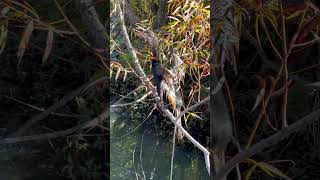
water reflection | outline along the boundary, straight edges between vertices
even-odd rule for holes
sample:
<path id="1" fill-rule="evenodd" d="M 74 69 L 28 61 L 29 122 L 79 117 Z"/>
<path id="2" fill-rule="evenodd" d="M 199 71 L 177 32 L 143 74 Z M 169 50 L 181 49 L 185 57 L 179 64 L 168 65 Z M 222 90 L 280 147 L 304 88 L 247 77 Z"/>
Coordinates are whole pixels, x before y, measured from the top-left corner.
<path id="1" fill-rule="evenodd" d="M 169 179 L 172 147 L 172 135 L 162 133 L 161 130 L 157 131 L 151 128 L 149 123 L 144 123 L 138 128 L 124 137 L 120 137 L 124 134 L 131 131 L 145 119 L 130 119 L 130 112 L 123 109 L 112 110 L 111 111 L 111 141 L 110 145 L 111 149 L 111 180 L 138 180 L 142 179 L 151 180 L 164 180 Z M 174 162 L 174 180 L 205 180 L 209 179 L 205 166 L 203 154 L 193 147 L 192 147 L 181 144 L 176 146 Z"/>

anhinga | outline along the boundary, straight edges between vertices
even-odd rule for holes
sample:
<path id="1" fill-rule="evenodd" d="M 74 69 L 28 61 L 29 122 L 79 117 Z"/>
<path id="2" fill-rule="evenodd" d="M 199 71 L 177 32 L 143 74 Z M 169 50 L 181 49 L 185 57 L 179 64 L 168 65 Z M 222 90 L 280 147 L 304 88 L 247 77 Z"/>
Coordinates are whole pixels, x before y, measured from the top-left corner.
<path id="1" fill-rule="evenodd" d="M 167 69 L 162 66 L 159 60 L 160 59 L 159 44 L 158 40 L 155 36 L 153 32 L 149 30 L 145 30 L 144 32 L 140 32 L 139 35 L 145 39 L 151 47 L 152 53 L 152 57 L 153 55 L 151 62 L 152 66 L 151 68 L 153 73 L 153 77 L 157 90 L 157 92 L 160 98 L 160 104 L 163 105 L 170 105 L 175 115 L 175 117 L 179 117 L 181 107 L 183 103 L 181 95 L 179 91 L 179 83 L 174 73 Z M 177 128 L 177 137 L 180 141 L 183 138 L 184 134 L 181 130 L 182 129 Z M 181 125 L 181 118 L 177 119 L 177 123 Z"/>
<path id="2" fill-rule="evenodd" d="M 161 105 L 165 105 L 166 104 L 170 105 L 176 117 L 179 116 L 181 107 L 183 105 L 182 103 L 182 99 L 181 95 L 179 91 L 178 85 L 174 74 L 167 69 L 163 67 L 162 66 L 157 58 L 153 57 L 155 58 L 152 58 L 152 69 L 154 81 L 156 86 L 158 95 L 160 96 L 160 101 Z M 182 139 L 184 135 L 182 131 L 178 128 L 177 131 L 177 137 L 180 141 Z M 181 118 L 177 120 L 177 123 L 181 125 Z"/>

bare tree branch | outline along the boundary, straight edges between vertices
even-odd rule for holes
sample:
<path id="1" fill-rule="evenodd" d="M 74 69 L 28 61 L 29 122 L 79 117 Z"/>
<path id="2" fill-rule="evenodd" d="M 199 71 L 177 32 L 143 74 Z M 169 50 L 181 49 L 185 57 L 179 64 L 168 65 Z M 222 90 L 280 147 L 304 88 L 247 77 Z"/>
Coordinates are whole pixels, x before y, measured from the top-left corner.
<path id="1" fill-rule="evenodd" d="M 79 130 L 97 126 L 100 123 L 109 117 L 109 111 L 106 110 L 103 112 L 97 117 L 89 121 L 75 126 L 66 130 L 59 131 L 51 133 L 47 133 L 38 135 L 34 135 L 18 137 L 11 137 L 0 140 L 0 145 L 2 144 L 6 144 L 22 142 L 37 140 L 51 139 L 54 138 L 65 136 L 73 133 Z"/>
<path id="2" fill-rule="evenodd" d="M 249 148 L 244 151 L 240 152 L 236 155 L 224 165 L 214 177 L 213 179 L 216 180 L 220 180 L 224 178 L 237 164 L 250 157 L 260 152 L 266 148 L 274 145 L 278 143 L 282 140 L 288 137 L 293 133 L 312 123 L 317 120 L 319 120 L 320 114 L 320 109 L 318 109 L 294 123 L 283 129 L 279 131 L 273 135 L 263 140 Z"/>
<path id="3" fill-rule="evenodd" d="M 91 86 L 95 84 L 107 81 L 107 77 L 103 77 L 103 78 L 98 79 L 93 82 L 89 82 L 81 86 L 75 90 L 71 92 L 65 96 L 59 101 L 51 106 L 45 111 L 33 117 L 29 120 L 16 131 L 10 135 L 8 136 L 11 137 L 15 137 L 20 136 L 30 129 L 33 125 L 39 122 L 44 119 L 54 111 L 63 106 L 81 93 L 82 93 L 84 89 L 86 89 Z"/>
<path id="4" fill-rule="evenodd" d="M 87 27 L 87 29 L 89 33 L 90 39 L 92 43 L 96 48 L 101 49 L 105 49 L 107 44 L 107 40 L 108 36 L 106 27 L 101 23 L 99 16 L 93 4 L 92 0 L 75 0 L 75 3 L 78 10 L 81 15 L 81 18 L 83 22 Z"/>

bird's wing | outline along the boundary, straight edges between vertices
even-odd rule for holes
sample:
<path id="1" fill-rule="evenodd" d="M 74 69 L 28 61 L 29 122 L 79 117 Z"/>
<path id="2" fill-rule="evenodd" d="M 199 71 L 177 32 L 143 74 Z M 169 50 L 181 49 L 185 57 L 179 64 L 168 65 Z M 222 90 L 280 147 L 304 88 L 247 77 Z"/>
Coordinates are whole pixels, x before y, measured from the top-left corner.
<path id="1" fill-rule="evenodd" d="M 174 110 L 176 109 L 176 97 L 175 90 L 173 86 L 173 85 L 168 84 L 165 80 L 162 80 L 160 84 L 160 88 L 163 93 L 163 96 L 165 97 L 161 97 L 162 99 L 166 98 L 166 99 L 170 105 L 171 105 Z"/>

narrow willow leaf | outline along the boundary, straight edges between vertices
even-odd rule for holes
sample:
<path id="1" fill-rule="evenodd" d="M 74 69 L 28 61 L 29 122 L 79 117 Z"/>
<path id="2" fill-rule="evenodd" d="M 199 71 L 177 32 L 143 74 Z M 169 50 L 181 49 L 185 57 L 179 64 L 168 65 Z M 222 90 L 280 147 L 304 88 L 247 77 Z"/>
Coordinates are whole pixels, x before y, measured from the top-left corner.
<path id="1" fill-rule="evenodd" d="M 0 27 L 0 55 L 1 55 L 5 47 L 7 38 L 8 28 L 7 30 L 8 25 L 8 21 L 4 22 Z"/>
<path id="2" fill-rule="evenodd" d="M 268 169 L 269 172 L 271 172 L 276 175 L 287 180 L 291 180 L 293 178 L 291 178 L 286 175 L 281 171 L 277 168 L 269 164 L 265 163 L 262 163 L 262 161 L 259 166 L 259 168 L 261 164 L 264 168 Z"/>
<path id="3" fill-rule="evenodd" d="M 45 63 L 47 60 L 51 51 L 53 42 L 53 30 L 50 28 L 48 32 L 46 46 L 44 54 L 42 58 L 42 63 Z"/>
<path id="4" fill-rule="evenodd" d="M 255 26 L 256 38 L 257 38 L 259 45 L 261 48 L 261 43 L 259 33 L 259 24 L 260 16 L 258 16 L 256 17 Z"/>
<path id="5" fill-rule="evenodd" d="M 262 88 L 259 92 L 256 98 L 256 100 L 254 105 L 252 109 L 251 110 L 252 113 L 262 101 L 266 91 L 265 92 L 265 88 Z"/>
<path id="6" fill-rule="evenodd" d="M 10 2 L 22 8 L 23 9 L 27 10 L 32 14 L 38 19 L 40 19 L 39 15 L 38 15 L 33 7 L 25 1 L 22 3 L 17 2 L 19 1 L 12 1 Z"/>
<path id="7" fill-rule="evenodd" d="M 172 19 L 178 22 L 182 22 L 180 20 L 175 17 L 171 16 L 168 16 L 168 18 Z"/>
<path id="8" fill-rule="evenodd" d="M 26 5 L 26 7 L 29 7 L 29 11 L 38 19 L 40 19 L 40 17 L 36 11 L 33 7 L 34 6 L 31 6 L 28 2 L 24 1 L 24 2 Z"/>
<path id="9" fill-rule="evenodd" d="M 276 19 L 274 20 L 275 19 L 268 16 L 266 16 L 267 20 L 270 22 L 278 36 L 281 36 L 279 32 L 278 31 L 278 25 L 276 23 Z"/>
<path id="10" fill-rule="evenodd" d="M 263 171 L 267 174 L 272 177 L 274 177 L 274 174 L 267 168 L 266 163 L 260 162 L 256 164 L 258 165 L 257 166 Z"/>
<path id="11" fill-rule="evenodd" d="M 29 41 L 31 35 L 34 28 L 34 24 L 32 20 L 30 20 L 24 32 L 21 40 L 19 46 L 17 54 L 18 62 L 20 65 L 20 62 L 23 56 Z"/>
<path id="12" fill-rule="evenodd" d="M 222 76 L 214 89 L 211 91 L 212 95 L 216 94 L 223 86 L 225 80 L 225 76 Z"/>
<path id="13" fill-rule="evenodd" d="M 174 9 L 176 10 L 172 13 L 170 14 L 174 15 L 181 9 L 180 5 L 177 9 Z"/>
<path id="14" fill-rule="evenodd" d="M 320 81 L 317 82 L 309 84 L 306 84 L 306 86 L 315 87 L 320 87 Z"/>
<path id="15" fill-rule="evenodd" d="M 125 81 L 128 73 L 126 69 L 124 72 L 124 74 L 123 83 Z"/>
<path id="16" fill-rule="evenodd" d="M 198 119 L 203 120 L 200 116 L 194 113 L 190 112 L 188 113 L 193 117 Z"/>
<path id="17" fill-rule="evenodd" d="M 121 71 L 119 67 L 115 77 L 115 80 L 118 80 L 119 76 Z"/>
<path id="18" fill-rule="evenodd" d="M 285 18 L 288 20 L 290 20 L 303 14 L 305 12 L 302 10 L 298 11 L 296 11 L 287 17 Z"/>
<path id="19" fill-rule="evenodd" d="M 252 166 L 248 171 L 245 177 L 245 180 L 249 180 L 250 178 L 257 166 L 257 164 L 256 164 Z"/>
<path id="20" fill-rule="evenodd" d="M 189 2 L 189 0 L 186 0 L 186 1 L 183 6 L 182 9 L 182 11 L 186 10 L 187 6 Z"/>

